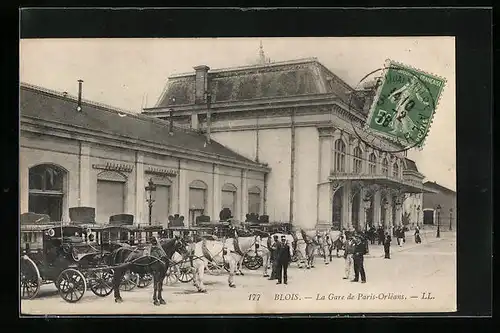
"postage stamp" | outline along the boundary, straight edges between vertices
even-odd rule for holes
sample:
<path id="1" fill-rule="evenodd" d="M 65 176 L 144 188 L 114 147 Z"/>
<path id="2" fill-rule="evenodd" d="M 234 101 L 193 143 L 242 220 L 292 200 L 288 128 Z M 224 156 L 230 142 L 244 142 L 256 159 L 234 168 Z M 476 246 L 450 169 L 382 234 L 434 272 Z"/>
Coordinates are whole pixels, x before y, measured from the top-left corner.
<path id="1" fill-rule="evenodd" d="M 399 63 L 391 60 L 387 60 L 383 74 L 378 83 L 377 91 L 370 110 L 366 124 L 366 130 L 401 144 L 421 148 L 430 129 L 440 96 L 446 83 L 444 78 Z"/>

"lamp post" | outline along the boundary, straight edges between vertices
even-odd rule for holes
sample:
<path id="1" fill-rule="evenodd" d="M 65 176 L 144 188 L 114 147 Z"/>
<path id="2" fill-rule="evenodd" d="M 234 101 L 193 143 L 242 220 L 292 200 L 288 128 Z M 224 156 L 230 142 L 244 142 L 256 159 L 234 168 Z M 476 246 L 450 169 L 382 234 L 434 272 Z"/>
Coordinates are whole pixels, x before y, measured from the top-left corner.
<path id="1" fill-rule="evenodd" d="M 387 215 L 387 211 L 389 203 L 387 199 L 388 198 L 384 198 L 382 205 L 384 209 L 384 214 L 383 219 L 384 223 L 383 227 L 387 230 L 387 223 L 386 219 Z"/>
<path id="2" fill-rule="evenodd" d="M 368 210 L 370 209 L 371 205 L 371 199 L 367 194 L 363 200 L 364 207 L 365 211 L 365 229 L 367 232 L 368 228 Z"/>
<path id="3" fill-rule="evenodd" d="M 418 228 L 419 225 L 419 221 L 420 209 L 420 204 L 416 209 L 416 214 L 417 220 L 416 224 Z"/>
<path id="4" fill-rule="evenodd" d="M 397 211 L 401 209 L 401 219 L 399 225 L 402 225 L 403 223 L 403 215 L 401 207 L 402 209 L 402 202 L 400 198 L 397 198 L 395 203 L 396 205 L 396 209 Z"/>
<path id="5" fill-rule="evenodd" d="M 153 182 L 151 177 L 148 183 L 148 186 L 145 187 L 146 192 L 149 194 L 147 199 L 146 200 L 148 204 L 149 212 L 149 216 L 148 221 L 150 226 L 152 223 L 152 210 L 153 204 L 155 201 L 153 197 L 153 194 L 156 190 L 156 186 Z"/>
<path id="6" fill-rule="evenodd" d="M 437 218 L 437 232 L 436 237 L 439 238 L 440 238 L 440 214 L 441 206 L 439 205 L 438 204 L 436 208 Z"/>
<path id="7" fill-rule="evenodd" d="M 450 215 L 450 219 L 449 230 L 452 231 L 452 216 L 453 210 L 451 207 L 449 210 Z"/>

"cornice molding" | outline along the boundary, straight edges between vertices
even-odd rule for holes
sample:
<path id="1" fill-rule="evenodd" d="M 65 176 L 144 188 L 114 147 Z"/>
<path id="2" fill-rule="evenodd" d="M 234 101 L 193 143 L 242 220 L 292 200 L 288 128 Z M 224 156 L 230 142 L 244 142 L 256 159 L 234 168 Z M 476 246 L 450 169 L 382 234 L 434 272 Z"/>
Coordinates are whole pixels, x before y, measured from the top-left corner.
<path id="1" fill-rule="evenodd" d="M 105 164 L 94 164 L 91 166 L 95 169 L 105 170 L 108 171 L 127 172 L 129 173 L 133 171 L 133 165 L 130 165 L 122 163 L 116 163 L 108 162 Z"/>
<path id="2" fill-rule="evenodd" d="M 70 126 L 38 119 L 35 120 L 27 117 L 21 117 L 21 123 L 20 130 L 38 134 L 64 138 L 74 140 L 87 142 L 130 150 L 136 150 L 150 153 L 199 162 L 212 163 L 216 163 L 236 168 L 245 168 L 261 172 L 270 172 L 270 167 L 260 166 L 235 160 L 218 155 L 210 155 L 182 148 L 157 144 L 145 141 L 137 140 L 119 136 L 112 135 L 104 132 Z"/>

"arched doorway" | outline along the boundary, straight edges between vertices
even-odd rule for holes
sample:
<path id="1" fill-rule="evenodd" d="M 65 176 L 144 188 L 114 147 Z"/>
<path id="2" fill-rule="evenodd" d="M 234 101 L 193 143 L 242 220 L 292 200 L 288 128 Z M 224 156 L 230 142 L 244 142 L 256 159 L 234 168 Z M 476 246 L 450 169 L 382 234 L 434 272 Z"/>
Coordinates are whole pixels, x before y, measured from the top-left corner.
<path id="1" fill-rule="evenodd" d="M 360 194 L 361 193 L 357 192 L 352 199 L 351 213 L 352 221 L 352 225 L 354 229 L 359 231 L 360 230 L 359 219 L 359 214 L 360 198 Z"/>
<path id="2" fill-rule="evenodd" d="M 29 168 L 29 198 L 28 203 L 29 211 L 33 213 L 49 215 L 52 221 L 62 221 L 63 204 L 65 193 L 65 180 L 67 173 L 63 168 L 52 164 L 42 164 Z"/>
<path id="3" fill-rule="evenodd" d="M 370 198 L 370 206 L 366 212 L 366 226 L 369 227 L 374 226 L 374 195 L 371 195 Z"/>
<path id="4" fill-rule="evenodd" d="M 426 225 L 433 225 L 434 223 L 434 210 L 432 209 L 424 209 L 423 212 L 423 224 Z"/>
<path id="5" fill-rule="evenodd" d="M 342 226 L 342 206 L 343 188 L 340 188 L 335 191 L 333 198 L 332 209 L 332 224 L 335 229 L 336 230 L 340 230 Z"/>

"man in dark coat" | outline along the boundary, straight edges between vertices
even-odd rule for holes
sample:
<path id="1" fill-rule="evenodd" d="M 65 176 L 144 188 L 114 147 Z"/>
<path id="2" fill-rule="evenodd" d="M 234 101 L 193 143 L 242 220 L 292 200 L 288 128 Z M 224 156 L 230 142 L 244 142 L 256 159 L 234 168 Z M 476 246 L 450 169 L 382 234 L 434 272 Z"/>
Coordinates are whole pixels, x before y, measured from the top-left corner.
<path id="1" fill-rule="evenodd" d="M 366 284 L 366 276 L 364 268 L 364 256 L 366 253 L 367 244 L 366 246 L 366 240 L 358 234 L 355 237 L 355 248 L 353 258 L 354 264 L 354 268 L 355 278 L 350 282 L 359 282 L 359 277 L 361 274 L 361 282 Z"/>
<path id="2" fill-rule="evenodd" d="M 388 231 L 385 235 L 384 244 L 384 254 L 385 254 L 384 258 L 386 259 L 390 259 L 390 247 L 392 239 L 389 232 Z"/>
<path id="3" fill-rule="evenodd" d="M 277 279 L 277 268 L 278 264 L 277 259 L 276 261 L 278 247 L 280 246 L 279 240 L 277 235 L 276 234 L 273 238 L 273 242 L 270 249 L 270 259 L 272 267 L 272 271 L 269 280 L 273 280 Z"/>
<path id="4" fill-rule="evenodd" d="M 278 270 L 277 272 L 278 276 L 278 280 L 277 284 L 281 284 L 283 280 L 286 285 L 288 280 L 287 271 L 292 256 L 290 247 L 286 240 L 286 236 L 283 235 L 281 238 L 281 243 L 277 250 L 277 255 L 276 260 L 278 263 Z"/>
<path id="5" fill-rule="evenodd" d="M 382 245 L 384 241 L 384 231 L 382 227 L 383 226 L 379 226 L 377 231 L 378 237 L 378 245 Z"/>

